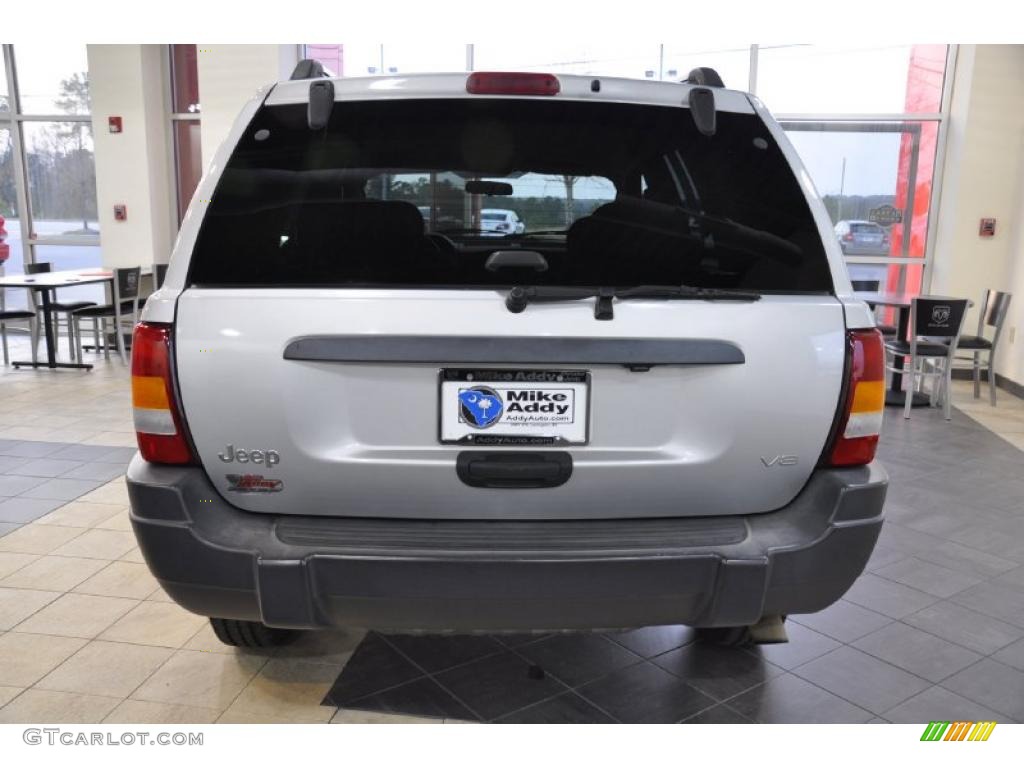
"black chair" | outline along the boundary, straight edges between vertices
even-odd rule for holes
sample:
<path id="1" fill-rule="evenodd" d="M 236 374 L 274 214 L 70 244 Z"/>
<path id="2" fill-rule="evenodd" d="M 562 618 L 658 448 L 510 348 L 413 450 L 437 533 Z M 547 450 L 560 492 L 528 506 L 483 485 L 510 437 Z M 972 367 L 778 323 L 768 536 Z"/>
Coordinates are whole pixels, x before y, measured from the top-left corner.
<path id="1" fill-rule="evenodd" d="M 104 356 L 109 359 L 109 345 L 107 339 L 107 321 L 112 320 L 119 354 L 123 363 L 127 364 L 128 360 L 125 347 L 123 322 L 129 321 L 132 329 L 138 320 L 141 267 L 119 268 L 114 270 L 112 304 L 93 306 L 78 310 L 73 313 L 74 333 L 79 345 L 79 353 L 81 357 L 81 320 L 90 318 L 93 322 L 93 331 L 95 343 L 98 350 L 102 328 Z"/>
<path id="2" fill-rule="evenodd" d="M 35 310 L 7 310 L 5 302 L 5 292 L 0 288 L 0 335 L 2 342 L 4 365 L 9 365 L 10 360 L 7 336 L 7 323 L 28 320 L 30 334 L 32 341 L 32 361 L 37 362 L 37 349 L 38 329 L 37 316 Z"/>
<path id="3" fill-rule="evenodd" d="M 994 366 L 996 350 L 1012 296 L 1010 293 L 991 290 L 986 291 L 980 311 L 977 335 L 961 335 L 957 347 L 970 353 L 969 357 L 957 357 L 956 360 L 970 360 L 972 364 L 975 400 L 980 397 L 980 378 L 981 364 L 980 355 L 986 351 L 988 355 L 986 364 L 991 406 L 996 406 L 996 388 Z M 995 328 L 991 340 L 983 336 L 986 326 Z"/>
<path id="4" fill-rule="evenodd" d="M 51 289 L 49 293 L 55 345 L 59 337 L 60 322 L 62 314 L 68 332 L 69 352 L 71 359 L 75 360 L 78 349 L 74 339 L 72 317 L 72 313 L 79 309 L 95 306 L 95 302 L 88 301 L 66 302 L 57 301 L 56 289 Z M 52 264 L 48 262 L 25 264 L 25 274 L 33 274 L 48 273 L 52 271 Z M 41 307 L 37 306 L 36 310 L 43 321 Z"/>
<path id="5" fill-rule="evenodd" d="M 880 285 L 880 281 L 874 280 L 852 280 L 851 283 L 854 291 L 863 292 L 877 292 Z M 898 332 L 897 327 L 876 322 L 876 326 L 883 336 L 896 336 Z M 875 305 L 868 301 L 870 309 L 875 310 Z"/>
<path id="6" fill-rule="evenodd" d="M 906 386 L 904 417 L 909 419 L 915 387 L 915 379 L 931 376 L 937 379 L 931 391 L 931 405 L 935 405 L 940 394 L 943 400 L 945 420 L 951 420 L 950 386 L 953 358 L 966 313 L 968 301 L 963 299 L 936 297 L 920 297 L 912 299 L 910 340 L 892 339 L 885 341 L 886 350 L 894 357 L 899 356 L 909 360 L 902 372 Z M 924 368 L 924 361 L 934 362 L 933 370 L 929 371 Z M 887 370 L 897 372 L 897 367 L 887 364 Z M 923 363 L 918 370 L 918 361 Z"/>

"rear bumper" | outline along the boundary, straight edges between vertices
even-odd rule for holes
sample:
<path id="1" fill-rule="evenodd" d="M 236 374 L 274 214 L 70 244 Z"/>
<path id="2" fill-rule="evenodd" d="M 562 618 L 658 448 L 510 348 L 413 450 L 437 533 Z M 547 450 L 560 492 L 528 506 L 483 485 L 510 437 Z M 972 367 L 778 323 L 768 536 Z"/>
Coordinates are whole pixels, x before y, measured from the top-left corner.
<path id="1" fill-rule="evenodd" d="M 842 251 L 844 255 L 853 256 L 886 256 L 890 255 L 890 245 L 854 244 L 842 244 Z"/>
<path id="2" fill-rule="evenodd" d="M 323 518 L 269 515 L 240 511 L 221 499 L 200 468 L 150 465 L 137 455 L 127 471 L 132 524 L 146 562 L 167 593 L 186 609 L 202 615 L 262 621 L 270 626 L 304 628 L 355 626 L 383 629 L 441 631 L 615 628 L 681 623 L 696 626 L 735 626 L 755 623 L 762 615 L 817 612 L 841 597 L 863 570 L 880 531 L 887 476 L 880 466 L 817 471 L 793 503 L 775 512 L 739 517 L 547 522 L 441 521 Z"/>

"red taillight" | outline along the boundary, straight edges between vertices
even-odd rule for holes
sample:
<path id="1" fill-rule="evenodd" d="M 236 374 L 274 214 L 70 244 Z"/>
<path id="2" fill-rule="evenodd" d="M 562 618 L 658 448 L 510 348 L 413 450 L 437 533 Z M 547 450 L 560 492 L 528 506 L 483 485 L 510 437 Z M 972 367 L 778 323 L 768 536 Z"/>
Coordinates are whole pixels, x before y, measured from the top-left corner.
<path id="1" fill-rule="evenodd" d="M 848 338 L 850 361 L 848 386 L 841 416 L 832 444 L 826 452 L 826 463 L 832 466 L 851 466 L 867 464 L 874 459 L 882 423 L 885 400 L 885 385 L 884 348 L 882 336 L 877 329 L 849 331 Z"/>
<path id="2" fill-rule="evenodd" d="M 851 242 L 855 239 L 854 238 L 852 233 L 847 233 L 841 238 L 845 242 Z"/>
<path id="3" fill-rule="evenodd" d="M 560 91 L 560 84 L 557 78 L 550 74 L 507 72 L 474 72 L 469 75 L 466 86 L 467 92 L 471 94 L 549 96 L 557 95 Z"/>
<path id="4" fill-rule="evenodd" d="M 170 352 L 171 324 L 139 323 L 134 329 L 131 364 L 133 412 L 138 444 L 143 459 L 150 462 L 168 464 L 186 464 L 195 463 L 175 396 Z"/>

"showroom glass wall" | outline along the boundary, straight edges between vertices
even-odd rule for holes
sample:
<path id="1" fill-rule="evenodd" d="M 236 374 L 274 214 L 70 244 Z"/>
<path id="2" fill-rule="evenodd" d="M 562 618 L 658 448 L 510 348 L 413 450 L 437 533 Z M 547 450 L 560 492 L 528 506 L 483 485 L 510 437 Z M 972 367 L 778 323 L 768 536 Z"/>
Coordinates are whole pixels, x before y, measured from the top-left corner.
<path id="1" fill-rule="evenodd" d="M 7 274 L 22 274 L 25 263 L 49 262 L 54 270 L 99 267 L 101 262 L 86 46 L 36 44 L 32 45 L 3 45 L 2 84 L 0 88 L 0 214 L 5 218 L 10 255 L 3 266 Z M 103 300 L 103 290 L 100 285 L 61 289 L 60 300 Z M 6 290 L 5 301 L 7 308 L 26 307 L 29 301 L 25 291 Z"/>
<path id="2" fill-rule="evenodd" d="M 388 75 L 432 71 L 503 70 L 534 71 L 680 81 L 696 66 L 714 67 L 728 86 L 755 93 L 781 122 L 824 200 L 853 279 L 885 289 L 917 293 L 927 284 L 933 218 L 929 216 L 938 194 L 940 146 L 943 142 L 951 65 L 956 50 L 943 45 L 812 45 L 766 44 L 712 48 L 695 48 L 670 43 L 658 45 L 529 45 L 490 43 L 446 46 L 317 44 L 305 46 L 305 55 L 317 59 L 338 76 Z M 851 242 L 842 240 L 851 227 L 857 231 Z"/>

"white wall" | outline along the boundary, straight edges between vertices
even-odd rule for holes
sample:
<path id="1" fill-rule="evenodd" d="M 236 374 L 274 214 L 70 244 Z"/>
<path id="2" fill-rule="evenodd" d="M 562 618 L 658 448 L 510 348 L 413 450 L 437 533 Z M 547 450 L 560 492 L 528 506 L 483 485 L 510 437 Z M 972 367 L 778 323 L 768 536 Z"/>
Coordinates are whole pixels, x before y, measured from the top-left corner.
<path id="1" fill-rule="evenodd" d="M 1009 239 L 1010 257 L 1012 264 L 1008 290 L 1014 294 L 1004 332 L 1004 338 L 1000 341 L 1001 351 L 997 370 L 1002 374 L 1018 384 L 1024 384 L 1024 191 L 1019 189 L 1016 208 L 1013 212 L 1012 229 L 1016 232 Z M 1024 187 L 1024 147 L 1021 147 L 1017 174 L 1020 184 Z M 1024 145 L 1024 131 L 1018 134 L 1019 141 Z M 1024 73 L 1020 76 L 1024 79 Z"/>
<path id="2" fill-rule="evenodd" d="M 243 105 L 264 85 L 288 78 L 298 60 L 298 45 L 198 45 L 197 52 L 200 102 L 202 111 L 201 128 L 202 155 L 204 167 L 208 166 L 220 144 L 224 139 Z"/>
<path id="3" fill-rule="evenodd" d="M 1024 140 L 1024 45 L 960 46 L 952 96 L 945 170 L 938 216 L 931 287 L 932 294 L 970 297 L 978 304 L 987 287 L 1015 292 L 996 365 L 997 373 L 1024 384 L 1024 280 Z M 980 218 L 997 218 L 996 237 L 980 238 L 978 232 Z M 977 306 L 967 319 L 967 333 L 976 332 Z"/>
<path id="4" fill-rule="evenodd" d="M 101 231 L 103 265 L 108 267 L 137 266 L 149 267 L 153 262 L 167 262 L 172 240 L 170 204 L 174 181 L 169 168 L 169 129 L 165 106 L 165 45 L 88 45 L 88 54 L 97 186 L 97 201 Z M 108 116 L 122 116 L 124 132 L 112 135 L 108 130 Z M 127 205 L 127 221 L 114 220 L 113 209 L 115 204 Z"/>

